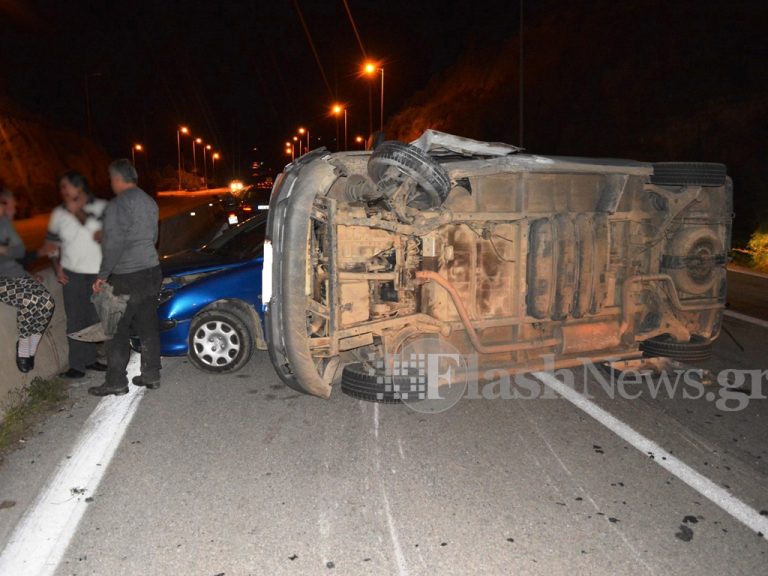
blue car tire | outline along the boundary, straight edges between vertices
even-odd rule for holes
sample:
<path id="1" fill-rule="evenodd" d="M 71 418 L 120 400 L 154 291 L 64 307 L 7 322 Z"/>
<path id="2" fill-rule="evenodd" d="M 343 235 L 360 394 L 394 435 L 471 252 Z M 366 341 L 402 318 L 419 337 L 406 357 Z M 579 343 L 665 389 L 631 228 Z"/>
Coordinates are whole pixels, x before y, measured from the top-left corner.
<path id="1" fill-rule="evenodd" d="M 198 368 L 204 371 L 214 373 L 227 373 L 234 372 L 242 368 L 250 359 L 253 349 L 253 334 L 248 324 L 229 311 L 220 309 L 214 309 L 201 312 L 193 318 L 190 328 L 188 355 L 193 364 Z"/>

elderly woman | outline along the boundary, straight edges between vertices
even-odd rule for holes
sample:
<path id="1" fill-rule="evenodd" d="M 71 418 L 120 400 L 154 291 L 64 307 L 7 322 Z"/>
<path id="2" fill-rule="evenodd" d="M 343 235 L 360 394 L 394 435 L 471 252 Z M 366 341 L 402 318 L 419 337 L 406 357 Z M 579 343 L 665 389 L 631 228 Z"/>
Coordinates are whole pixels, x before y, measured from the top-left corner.
<path id="1" fill-rule="evenodd" d="M 13 218 L 15 214 L 15 200 L 13 195 L 8 189 L 0 189 L 0 302 L 17 308 L 17 325 L 18 339 L 16 349 L 16 361 L 18 369 L 22 372 L 28 372 L 34 368 L 34 357 L 41 339 L 52 317 L 55 305 L 50 293 L 42 284 L 27 274 L 17 260 L 25 255 L 25 247 L 13 224 Z"/>

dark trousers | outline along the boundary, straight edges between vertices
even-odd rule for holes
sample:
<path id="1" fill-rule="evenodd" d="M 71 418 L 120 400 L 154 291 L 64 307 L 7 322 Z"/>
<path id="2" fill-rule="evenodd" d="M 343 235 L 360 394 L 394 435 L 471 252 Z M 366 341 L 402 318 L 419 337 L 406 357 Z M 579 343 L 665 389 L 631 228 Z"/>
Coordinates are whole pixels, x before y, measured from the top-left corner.
<path id="1" fill-rule="evenodd" d="M 97 278 L 97 274 L 83 274 L 64 269 L 69 279 L 68 283 L 63 286 L 63 298 L 66 315 L 66 328 L 68 334 L 75 332 L 99 322 L 99 318 L 95 308 L 90 299 L 92 292 L 92 286 Z M 81 371 L 85 371 L 85 367 L 95 362 L 97 357 L 97 343 L 84 342 L 68 338 L 69 348 L 69 367 Z"/>
<path id="2" fill-rule="evenodd" d="M 160 344 L 157 314 L 158 298 L 162 277 L 160 266 L 126 274 L 113 274 L 109 279 L 115 294 L 128 294 L 130 298 L 125 312 L 119 323 L 113 339 L 107 342 L 107 350 L 108 368 L 105 381 L 109 385 L 119 386 L 127 384 L 126 369 L 130 355 L 130 338 L 132 334 L 138 336 L 141 342 L 141 375 L 147 381 L 160 381 Z"/>

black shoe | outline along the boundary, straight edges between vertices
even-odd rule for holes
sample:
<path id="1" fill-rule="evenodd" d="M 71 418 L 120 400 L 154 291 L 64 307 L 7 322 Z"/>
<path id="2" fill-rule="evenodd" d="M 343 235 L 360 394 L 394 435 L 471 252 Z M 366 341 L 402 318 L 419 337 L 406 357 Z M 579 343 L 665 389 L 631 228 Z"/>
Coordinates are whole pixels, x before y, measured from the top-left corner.
<path id="1" fill-rule="evenodd" d="M 29 372 L 34 369 L 34 357 L 20 357 L 18 353 L 19 342 L 17 340 L 16 347 L 16 361 L 17 367 L 20 372 L 25 373 Z"/>
<path id="2" fill-rule="evenodd" d="M 69 368 L 66 372 L 59 374 L 60 377 L 68 379 L 79 379 L 85 377 L 85 372 L 73 368 Z"/>
<path id="3" fill-rule="evenodd" d="M 102 372 L 106 372 L 107 370 L 107 365 L 97 361 L 95 362 L 85 366 L 86 370 Z"/>
<path id="4" fill-rule="evenodd" d="M 132 383 L 137 386 L 145 387 L 152 390 L 160 388 L 160 381 L 158 380 L 154 381 L 150 381 L 144 380 L 142 375 L 138 375 L 132 379 Z"/>
<path id="5" fill-rule="evenodd" d="M 127 394 L 129 390 L 127 385 L 113 385 L 106 383 L 96 387 L 90 387 L 87 392 L 92 395 L 97 396 L 120 395 Z"/>

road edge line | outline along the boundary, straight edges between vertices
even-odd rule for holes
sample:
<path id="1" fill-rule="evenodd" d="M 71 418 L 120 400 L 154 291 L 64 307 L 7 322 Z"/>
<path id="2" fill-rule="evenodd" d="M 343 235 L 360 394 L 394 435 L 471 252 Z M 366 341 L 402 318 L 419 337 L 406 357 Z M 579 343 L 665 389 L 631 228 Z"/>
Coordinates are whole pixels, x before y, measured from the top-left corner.
<path id="1" fill-rule="evenodd" d="M 730 310 L 726 310 L 722 313 L 726 316 L 749 323 L 765 328 L 768 328 L 768 321 L 738 312 Z"/>
<path id="2" fill-rule="evenodd" d="M 74 443 L 70 454 L 59 462 L 55 472 L 17 524 L 0 555 L 0 574 L 23 574 L 27 576 L 41 576 L 53 574 L 57 569 L 88 506 L 86 499 L 95 493 L 128 427 L 145 392 L 145 388 L 129 386 L 130 392 L 125 396 L 103 398 L 88 417 Z M 140 355 L 132 351 L 127 370 L 129 383 L 140 372 Z"/>
<path id="3" fill-rule="evenodd" d="M 647 438 L 581 394 L 560 381 L 550 373 L 534 371 L 533 375 L 560 395 L 648 457 L 653 457 L 655 463 L 667 470 L 727 513 L 764 538 L 768 541 L 768 517 L 761 516 L 759 512 L 686 464 L 653 441 Z"/>

